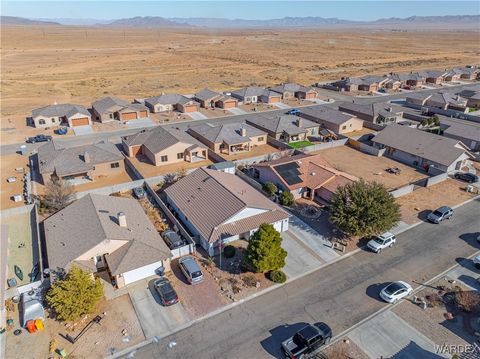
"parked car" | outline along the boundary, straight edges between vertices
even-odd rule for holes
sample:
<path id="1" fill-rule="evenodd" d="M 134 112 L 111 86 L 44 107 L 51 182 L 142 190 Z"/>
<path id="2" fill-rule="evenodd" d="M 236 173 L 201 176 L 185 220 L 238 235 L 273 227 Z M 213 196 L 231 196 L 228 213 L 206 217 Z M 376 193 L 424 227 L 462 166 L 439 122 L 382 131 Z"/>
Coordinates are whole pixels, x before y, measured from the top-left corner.
<path id="1" fill-rule="evenodd" d="M 304 327 L 291 337 L 281 343 L 282 349 L 287 358 L 303 358 L 319 349 L 320 347 L 329 343 L 332 336 L 331 328 L 326 323 L 321 322 L 311 325 L 311 324 Z"/>
<path id="2" fill-rule="evenodd" d="M 68 128 L 64 126 L 65 127 L 61 127 L 55 131 L 58 135 L 66 135 L 68 132 Z"/>
<path id="3" fill-rule="evenodd" d="M 200 267 L 193 256 L 187 256 L 180 258 L 179 263 L 180 268 L 187 280 L 191 284 L 196 284 L 202 282 L 204 278 Z"/>
<path id="4" fill-rule="evenodd" d="M 386 93 L 387 92 L 384 88 L 380 88 L 379 90 L 378 88 L 378 92 L 382 93 Z"/>
<path id="5" fill-rule="evenodd" d="M 184 242 L 181 236 L 175 232 L 171 230 L 166 230 L 168 231 L 163 232 L 163 237 L 166 243 L 169 247 L 170 249 L 174 249 L 180 247 L 184 245 Z"/>
<path id="6" fill-rule="evenodd" d="M 453 215 L 453 209 L 447 206 L 443 206 L 428 214 L 427 218 L 430 222 L 435 223 L 437 224 L 446 219 L 450 219 Z"/>
<path id="7" fill-rule="evenodd" d="M 479 269 L 480 269 L 480 255 L 477 256 L 473 258 L 473 262 L 476 268 Z"/>
<path id="8" fill-rule="evenodd" d="M 287 112 L 288 115 L 297 115 L 301 113 L 301 111 L 295 108 L 294 108 L 292 109 L 291 109 L 288 111 Z"/>
<path id="9" fill-rule="evenodd" d="M 133 193 L 136 198 L 139 199 L 144 198 L 146 195 L 145 190 L 141 187 L 137 187 L 133 189 Z"/>
<path id="10" fill-rule="evenodd" d="M 169 306 L 178 303 L 178 296 L 170 281 L 166 278 L 160 278 L 154 282 L 154 285 L 155 289 L 159 295 L 161 301 L 163 306 Z"/>
<path id="11" fill-rule="evenodd" d="M 454 176 L 457 179 L 459 179 L 469 183 L 476 183 L 479 181 L 479 177 L 477 175 L 470 173 L 457 172 Z"/>
<path id="12" fill-rule="evenodd" d="M 396 303 L 401 299 L 409 295 L 414 289 L 407 283 L 402 281 L 397 281 L 391 283 L 387 286 L 381 290 L 380 294 L 379 294 L 381 298 L 388 303 Z"/>
<path id="13" fill-rule="evenodd" d="M 35 137 L 30 137 L 25 141 L 28 143 L 33 143 L 31 144 L 38 142 L 48 142 L 52 140 L 52 136 L 40 134 L 41 135 L 33 136 Z"/>
<path id="14" fill-rule="evenodd" d="M 395 235 L 389 232 L 384 233 L 371 239 L 367 244 L 367 247 L 371 250 L 376 253 L 380 253 L 383 249 L 389 247 L 391 248 L 396 243 L 396 239 Z"/>

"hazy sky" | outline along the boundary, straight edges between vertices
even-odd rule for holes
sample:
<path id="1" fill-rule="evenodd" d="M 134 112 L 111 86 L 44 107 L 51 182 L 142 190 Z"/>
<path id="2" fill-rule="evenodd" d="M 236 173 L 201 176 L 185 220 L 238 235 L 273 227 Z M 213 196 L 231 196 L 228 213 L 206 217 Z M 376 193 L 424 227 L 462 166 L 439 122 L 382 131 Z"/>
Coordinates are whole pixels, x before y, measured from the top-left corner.
<path id="1" fill-rule="evenodd" d="M 30 18 L 73 18 L 114 19 L 138 16 L 184 17 L 204 17 L 258 19 L 268 19 L 292 16 L 304 17 L 309 16 L 334 17 L 351 20 L 374 20 L 379 18 L 439 15 L 462 15 L 473 14 L 478 15 L 480 11 L 478 1 L 394 1 L 390 0 L 378 1 L 232 1 L 91 1 L 72 1 L 68 0 L 52 2 L 48 1 L 20 1 L 14 0 L 6 1 L 2 0 L 2 15 L 18 16 Z"/>

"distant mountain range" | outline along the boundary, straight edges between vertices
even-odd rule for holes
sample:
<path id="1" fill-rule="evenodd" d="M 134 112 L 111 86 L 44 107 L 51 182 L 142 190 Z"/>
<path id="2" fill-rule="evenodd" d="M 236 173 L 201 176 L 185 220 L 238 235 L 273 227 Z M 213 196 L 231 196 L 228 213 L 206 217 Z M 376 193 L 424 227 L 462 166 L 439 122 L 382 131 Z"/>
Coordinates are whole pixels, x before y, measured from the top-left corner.
<path id="1" fill-rule="evenodd" d="M 29 25 L 56 25 L 97 26 L 122 27 L 149 28 L 174 27 L 234 28 L 256 29 L 265 28 L 348 28 L 374 28 L 397 29 L 463 29 L 480 30 L 480 15 L 454 15 L 452 16 L 416 16 L 405 18 L 388 18 L 365 22 L 345 20 L 336 18 L 308 17 L 287 17 L 279 19 L 258 20 L 212 18 L 174 18 L 152 17 L 137 17 L 114 20 L 74 19 L 28 19 L 17 17 L 1 16 L 0 21 L 4 24 Z"/>

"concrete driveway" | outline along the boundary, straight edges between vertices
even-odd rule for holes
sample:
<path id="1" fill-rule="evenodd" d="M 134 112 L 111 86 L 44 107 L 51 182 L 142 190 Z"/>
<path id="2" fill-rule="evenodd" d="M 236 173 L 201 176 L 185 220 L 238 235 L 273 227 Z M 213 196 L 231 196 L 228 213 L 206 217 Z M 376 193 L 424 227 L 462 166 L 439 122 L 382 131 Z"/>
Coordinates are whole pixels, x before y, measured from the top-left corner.
<path id="1" fill-rule="evenodd" d="M 231 108 L 226 110 L 228 111 L 235 115 L 242 115 L 247 114 L 249 113 L 244 110 L 240 108 Z"/>
<path id="2" fill-rule="evenodd" d="M 480 277 L 480 269 L 476 268 L 472 260 L 468 259 L 463 259 L 459 258 L 457 259 L 459 266 L 452 270 L 447 273 L 447 276 L 460 282 L 473 290 L 480 291 L 480 282 L 476 279 Z"/>
<path id="3" fill-rule="evenodd" d="M 423 358 L 427 359 L 444 358 L 449 358 L 450 356 L 436 353 L 435 347 L 435 343 L 411 326 L 406 322 L 391 311 L 388 310 L 359 326 L 349 333 L 349 338 L 356 344 L 371 358 L 399 358 L 410 359 Z"/>
<path id="4" fill-rule="evenodd" d="M 93 129 L 92 126 L 88 125 L 83 125 L 85 126 L 77 126 L 73 127 L 74 134 L 77 136 L 80 135 L 84 135 L 91 134 L 93 133 Z"/>
<path id="5" fill-rule="evenodd" d="M 273 105 L 278 108 L 283 109 L 289 109 L 292 107 L 288 105 L 280 102 L 278 103 L 274 103 Z"/>
<path id="6" fill-rule="evenodd" d="M 151 277 L 141 281 L 137 284 L 128 287 L 128 291 L 141 326 L 146 338 L 150 338 L 154 336 L 163 336 L 170 331 L 184 324 L 190 320 L 181 302 L 171 306 L 165 307 L 160 304 L 160 299 L 153 287 L 153 282 L 159 277 Z"/>
<path id="7" fill-rule="evenodd" d="M 194 120 L 204 120 L 209 118 L 201 112 L 191 112 L 189 113 L 184 113 L 193 119 Z"/>

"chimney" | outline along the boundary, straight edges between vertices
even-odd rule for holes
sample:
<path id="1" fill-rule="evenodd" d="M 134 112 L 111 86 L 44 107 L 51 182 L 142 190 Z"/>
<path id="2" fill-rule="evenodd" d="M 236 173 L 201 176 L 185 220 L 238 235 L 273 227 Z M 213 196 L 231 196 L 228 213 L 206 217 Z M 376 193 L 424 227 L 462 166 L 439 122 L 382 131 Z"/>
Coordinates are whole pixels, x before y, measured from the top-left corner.
<path id="1" fill-rule="evenodd" d="M 90 163 L 90 156 L 88 152 L 89 151 L 85 151 L 83 155 L 84 162 L 86 163 Z"/>
<path id="2" fill-rule="evenodd" d="M 302 120 L 301 118 L 297 118 L 296 121 L 296 123 L 297 127 L 301 127 L 302 125 Z"/>
<path id="3" fill-rule="evenodd" d="M 247 133 L 246 129 L 242 127 L 240 130 L 240 133 L 242 137 L 246 137 Z"/>
<path id="4" fill-rule="evenodd" d="M 119 212 L 118 215 L 118 224 L 122 227 L 127 227 L 127 223 L 126 216 L 124 212 Z"/>

